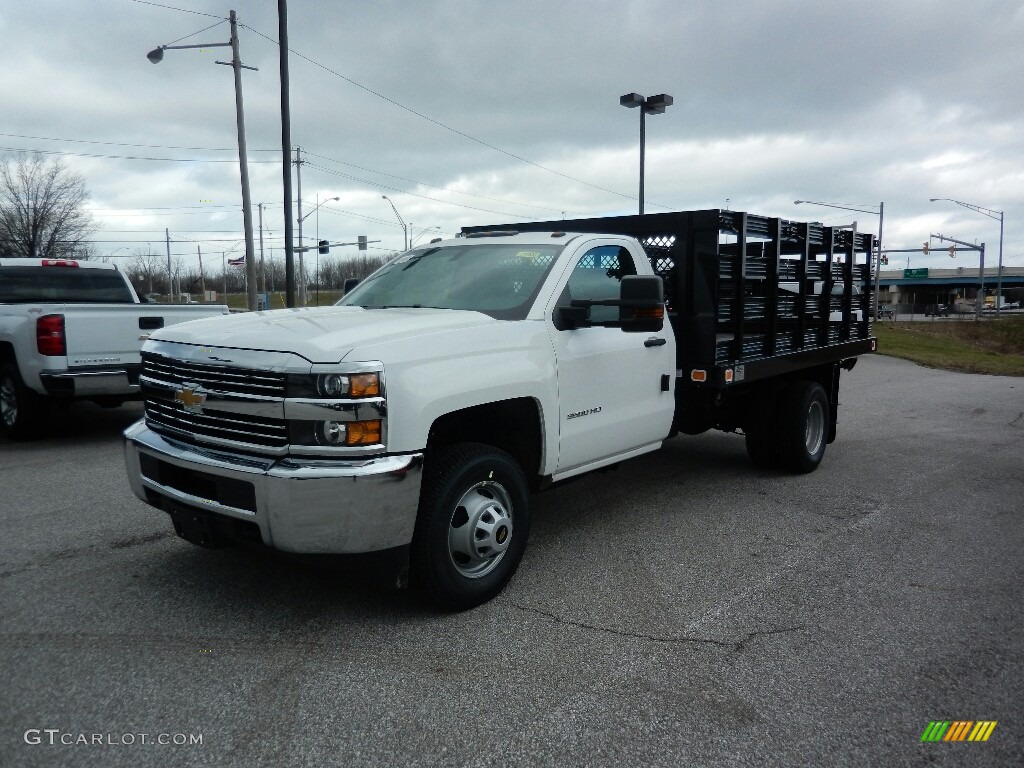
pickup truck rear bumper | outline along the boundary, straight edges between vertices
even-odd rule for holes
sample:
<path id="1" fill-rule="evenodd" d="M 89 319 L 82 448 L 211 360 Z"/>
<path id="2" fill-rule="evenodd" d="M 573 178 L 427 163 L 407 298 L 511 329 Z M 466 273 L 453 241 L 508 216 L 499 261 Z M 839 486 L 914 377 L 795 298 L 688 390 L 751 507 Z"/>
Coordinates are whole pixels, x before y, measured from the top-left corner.
<path id="1" fill-rule="evenodd" d="M 141 393 L 139 381 L 142 364 L 131 364 L 112 368 L 87 368 L 55 372 L 40 372 L 39 379 L 45 393 L 51 396 L 84 398 L 106 396 L 137 398 Z"/>
<path id="2" fill-rule="evenodd" d="M 262 543 L 280 550 L 301 553 L 352 553 L 373 552 L 408 545 L 412 540 L 422 480 L 422 453 L 355 460 L 333 460 L 242 456 L 202 448 L 167 439 L 148 428 L 143 420 L 132 425 L 124 433 L 127 472 L 132 492 L 145 502 L 171 513 L 177 528 L 182 515 L 193 514 L 218 523 L 230 523 L 239 529 L 258 530 Z"/>

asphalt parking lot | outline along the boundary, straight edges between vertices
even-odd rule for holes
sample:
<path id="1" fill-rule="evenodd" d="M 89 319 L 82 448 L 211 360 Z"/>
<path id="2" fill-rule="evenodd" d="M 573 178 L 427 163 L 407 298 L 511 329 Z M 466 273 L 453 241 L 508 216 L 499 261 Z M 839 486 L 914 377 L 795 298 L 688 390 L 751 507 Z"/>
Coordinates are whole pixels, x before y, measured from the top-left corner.
<path id="1" fill-rule="evenodd" d="M 290 557 L 254 548 L 203 551 L 174 537 L 166 517 L 133 498 L 124 479 L 119 432 L 140 414 L 137 406 L 108 411 L 77 405 L 47 438 L 27 445 L 0 441 L 0 653 L 4 683 L 0 688 L 0 764 L 24 766 L 277 765 L 472 766 L 1021 765 L 1024 754 L 1024 380 L 933 371 L 901 360 L 870 355 L 844 377 L 838 437 L 816 473 L 798 477 L 753 470 L 739 437 L 717 433 L 669 441 L 662 451 L 536 496 L 530 546 L 511 586 L 492 603 L 467 613 L 441 616 L 348 562 Z M 921 735 L 931 720 L 998 721 L 987 743 L 921 743 Z"/>

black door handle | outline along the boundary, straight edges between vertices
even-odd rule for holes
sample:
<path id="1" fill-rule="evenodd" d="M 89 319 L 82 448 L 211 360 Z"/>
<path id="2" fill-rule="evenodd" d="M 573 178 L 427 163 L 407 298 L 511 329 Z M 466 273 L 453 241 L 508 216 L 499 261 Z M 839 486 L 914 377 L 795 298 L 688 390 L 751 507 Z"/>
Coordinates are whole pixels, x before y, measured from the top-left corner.
<path id="1" fill-rule="evenodd" d="M 666 339 L 662 338 L 650 338 L 644 341 L 644 346 L 649 348 L 659 346 L 665 345 L 667 343 Z"/>

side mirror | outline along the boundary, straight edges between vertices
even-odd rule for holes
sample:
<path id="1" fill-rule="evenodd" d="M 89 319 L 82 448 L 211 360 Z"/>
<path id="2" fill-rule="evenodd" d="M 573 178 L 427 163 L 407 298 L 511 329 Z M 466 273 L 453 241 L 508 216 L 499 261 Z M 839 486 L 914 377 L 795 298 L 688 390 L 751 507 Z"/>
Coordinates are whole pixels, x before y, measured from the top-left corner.
<path id="1" fill-rule="evenodd" d="M 360 278 L 347 278 L 344 283 L 343 290 L 343 295 L 346 295 L 360 283 Z"/>
<path id="2" fill-rule="evenodd" d="M 619 298 L 603 300 L 573 299 L 568 306 L 558 306 L 556 326 L 561 330 L 589 327 L 615 327 L 627 332 L 657 332 L 663 329 L 665 310 L 663 280 L 655 275 L 648 276 L 628 275 L 621 278 Z M 620 308 L 618 320 L 600 321 L 591 320 L 590 308 L 595 306 L 612 306 Z"/>
<path id="3" fill-rule="evenodd" d="M 665 314 L 664 285 L 661 277 L 654 275 L 627 275 L 622 278 L 621 283 L 619 309 L 619 322 L 624 332 L 657 332 L 663 329 Z"/>

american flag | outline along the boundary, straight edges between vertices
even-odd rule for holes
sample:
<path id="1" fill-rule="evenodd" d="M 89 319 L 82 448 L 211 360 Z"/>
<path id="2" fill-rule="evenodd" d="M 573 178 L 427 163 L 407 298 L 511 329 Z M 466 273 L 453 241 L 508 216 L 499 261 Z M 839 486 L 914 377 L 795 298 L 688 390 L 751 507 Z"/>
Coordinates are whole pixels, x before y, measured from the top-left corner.
<path id="1" fill-rule="evenodd" d="M 245 266 L 245 255 L 240 256 L 240 257 L 227 260 L 227 264 L 231 266 Z"/>

